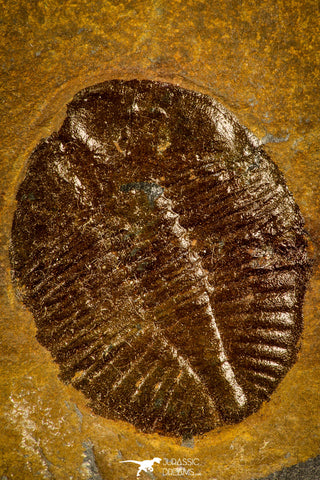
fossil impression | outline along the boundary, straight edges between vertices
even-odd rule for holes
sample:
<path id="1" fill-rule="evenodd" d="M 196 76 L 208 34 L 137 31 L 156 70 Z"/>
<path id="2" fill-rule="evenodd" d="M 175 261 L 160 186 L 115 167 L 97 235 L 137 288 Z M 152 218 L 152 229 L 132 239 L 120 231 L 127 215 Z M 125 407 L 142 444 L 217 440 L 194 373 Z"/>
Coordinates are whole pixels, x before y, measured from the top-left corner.
<path id="1" fill-rule="evenodd" d="M 49 350 L 60 367 L 60 377 L 88 396 L 92 408 L 97 414 L 128 421 L 143 431 L 180 435 L 200 434 L 223 424 L 237 422 L 258 409 L 269 397 L 296 359 L 298 341 L 302 328 L 302 305 L 309 269 L 302 217 L 277 167 L 259 145 L 258 140 L 218 103 L 208 96 L 161 82 L 113 80 L 81 90 L 68 106 L 66 118 L 60 130 L 41 142 L 30 157 L 27 173 L 17 193 L 17 205 L 12 228 L 11 260 L 14 282 L 24 302 L 36 319 L 38 341 Z"/>

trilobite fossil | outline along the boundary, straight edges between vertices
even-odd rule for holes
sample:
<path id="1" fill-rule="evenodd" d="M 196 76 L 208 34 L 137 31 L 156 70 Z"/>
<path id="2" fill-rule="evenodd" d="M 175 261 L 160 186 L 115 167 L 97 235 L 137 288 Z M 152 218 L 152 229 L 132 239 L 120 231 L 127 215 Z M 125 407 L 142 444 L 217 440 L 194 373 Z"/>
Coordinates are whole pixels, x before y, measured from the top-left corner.
<path id="1" fill-rule="evenodd" d="M 60 130 L 41 142 L 30 157 L 26 175 L 17 193 L 17 205 L 12 228 L 11 260 L 14 281 L 26 305 L 34 315 L 39 342 L 48 349 L 59 366 L 61 379 L 72 384 L 89 398 L 92 409 L 99 414 L 128 421 L 143 431 L 186 435 L 203 433 L 223 424 L 237 422 L 258 409 L 271 394 L 296 359 L 298 341 L 302 328 L 302 306 L 309 266 L 302 217 L 277 167 L 259 145 L 255 137 L 218 103 L 208 96 L 165 83 L 133 80 L 112 80 L 81 90 L 68 106 L 66 118 Z"/>

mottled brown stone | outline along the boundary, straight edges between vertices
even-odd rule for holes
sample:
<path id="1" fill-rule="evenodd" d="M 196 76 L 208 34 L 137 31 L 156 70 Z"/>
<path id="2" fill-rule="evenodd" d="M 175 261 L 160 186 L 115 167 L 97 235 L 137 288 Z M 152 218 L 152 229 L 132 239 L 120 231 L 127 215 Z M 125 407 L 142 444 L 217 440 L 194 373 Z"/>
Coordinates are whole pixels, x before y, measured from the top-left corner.
<path id="1" fill-rule="evenodd" d="M 93 476 L 82 455 L 86 449 L 83 445 L 91 438 L 97 465 L 103 479 L 132 479 L 136 472 L 134 465 L 118 463 L 120 459 L 171 458 L 199 458 L 199 465 L 195 470 L 203 480 L 249 480 L 266 476 L 273 472 L 318 455 L 320 443 L 319 433 L 320 345 L 319 299 L 320 285 L 319 253 L 320 225 L 319 99 L 320 71 L 318 58 L 320 21 L 318 3 L 312 0 L 298 1 L 220 1 L 212 2 L 168 0 L 135 0 L 126 2 L 73 0 L 40 2 L 25 0 L 3 2 L 0 42 L 2 47 L 1 84 L 0 201 L 0 332 L 1 338 L 0 387 L 0 473 L 10 479 L 21 480 L 44 478 L 87 480 Z M 271 397 L 258 411 L 238 424 L 228 425 L 183 443 L 178 439 L 142 433 L 127 422 L 109 420 L 94 414 L 85 406 L 86 400 L 82 393 L 58 380 L 58 366 L 52 360 L 50 353 L 37 342 L 34 318 L 15 296 L 12 286 L 8 253 L 11 228 L 17 189 L 24 176 L 26 161 L 41 139 L 58 130 L 65 116 L 65 106 L 75 93 L 86 86 L 114 78 L 163 80 L 210 95 L 224 104 L 259 138 L 269 142 L 263 147 L 279 167 L 302 212 L 312 241 L 315 264 L 304 302 L 304 329 L 298 359 Z M 162 478 L 162 463 L 154 468 L 154 478 Z"/>

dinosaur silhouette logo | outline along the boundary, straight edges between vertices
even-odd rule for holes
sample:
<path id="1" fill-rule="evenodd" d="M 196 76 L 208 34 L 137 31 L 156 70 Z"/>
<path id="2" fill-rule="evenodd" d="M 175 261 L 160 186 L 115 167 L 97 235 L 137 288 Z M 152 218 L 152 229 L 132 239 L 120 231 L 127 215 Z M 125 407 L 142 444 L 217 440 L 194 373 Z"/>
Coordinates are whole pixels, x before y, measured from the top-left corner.
<path id="1" fill-rule="evenodd" d="M 146 472 L 153 472 L 153 464 L 156 463 L 160 463 L 162 459 L 158 457 L 154 457 L 152 460 L 147 460 L 141 461 L 129 460 L 119 462 L 121 463 L 133 463 L 139 465 L 139 467 L 137 473 L 137 477 L 140 477 L 140 473 L 143 471 Z"/>

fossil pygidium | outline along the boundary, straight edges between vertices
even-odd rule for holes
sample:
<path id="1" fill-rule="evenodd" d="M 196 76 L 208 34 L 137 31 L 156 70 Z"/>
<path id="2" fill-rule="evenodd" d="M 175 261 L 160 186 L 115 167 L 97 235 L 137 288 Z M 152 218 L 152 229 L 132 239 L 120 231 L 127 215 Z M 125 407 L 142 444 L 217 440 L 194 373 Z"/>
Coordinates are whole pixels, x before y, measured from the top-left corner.
<path id="1" fill-rule="evenodd" d="M 169 434 L 202 433 L 222 424 L 236 422 L 253 412 L 267 399 L 296 359 L 297 343 L 302 327 L 302 306 L 309 265 L 301 215 L 277 167 L 260 147 L 258 141 L 229 113 L 210 97 L 168 84 L 149 81 L 126 81 L 114 80 L 87 88 L 78 93 L 68 107 L 66 118 L 60 130 L 41 142 L 31 156 L 25 178 L 19 188 L 12 232 L 11 259 L 14 279 L 25 303 L 33 314 L 38 328 L 37 339 L 48 349 L 60 367 L 62 380 L 71 383 L 88 397 L 95 412 L 109 417 L 127 420 L 146 432 L 156 431 Z"/>

